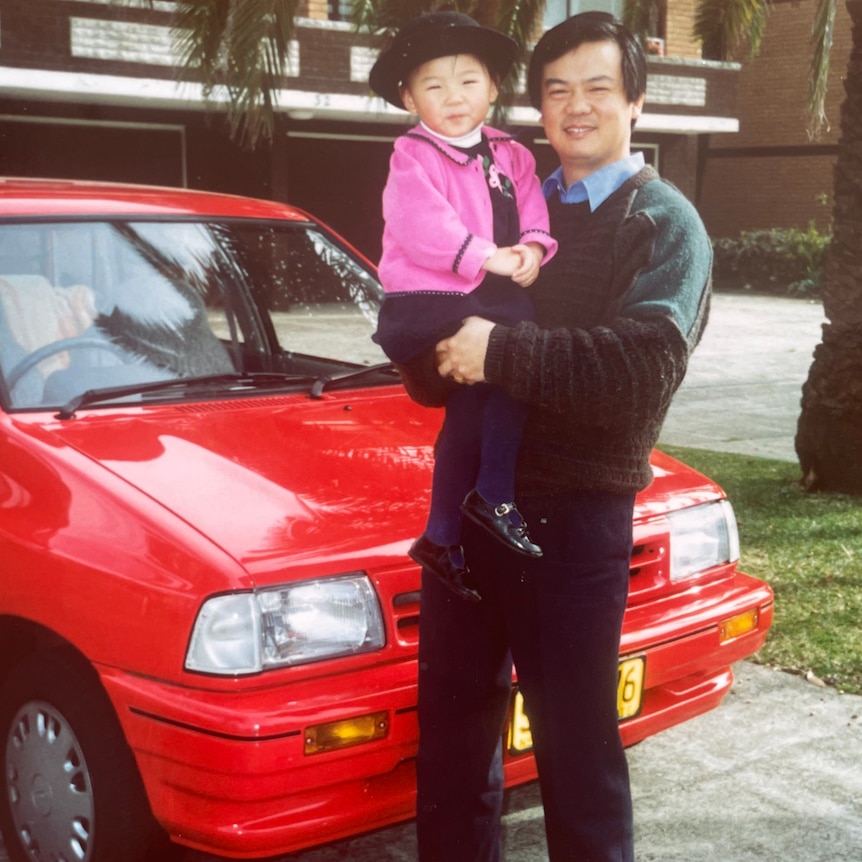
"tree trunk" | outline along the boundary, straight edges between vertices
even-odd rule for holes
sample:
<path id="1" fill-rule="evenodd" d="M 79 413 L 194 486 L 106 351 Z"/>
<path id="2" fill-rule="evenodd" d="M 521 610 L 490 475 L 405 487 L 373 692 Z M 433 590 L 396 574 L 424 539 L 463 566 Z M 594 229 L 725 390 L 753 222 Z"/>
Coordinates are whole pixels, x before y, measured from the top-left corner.
<path id="1" fill-rule="evenodd" d="M 808 378 L 802 389 L 802 407 L 795 444 L 803 474 L 802 484 L 809 490 L 837 492 L 862 495 L 862 0 L 846 0 L 852 26 L 852 45 L 845 84 L 846 98 L 841 108 L 840 133 L 834 180 L 833 237 L 824 272 L 823 292 L 825 316 L 829 322 L 823 326 L 823 339 L 816 349 Z"/>

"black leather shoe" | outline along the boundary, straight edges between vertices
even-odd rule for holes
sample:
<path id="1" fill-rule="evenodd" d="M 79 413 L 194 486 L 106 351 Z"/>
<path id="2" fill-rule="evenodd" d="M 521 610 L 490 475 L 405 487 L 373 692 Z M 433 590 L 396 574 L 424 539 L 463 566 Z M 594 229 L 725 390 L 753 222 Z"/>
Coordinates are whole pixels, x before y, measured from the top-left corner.
<path id="1" fill-rule="evenodd" d="M 488 502 L 474 489 L 467 495 L 461 508 L 464 515 L 487 531 L 499 541 L 514 550 L 524 555 L 537 558 L 542 556 L 542 549 L 532 541 L 527 531 L 527 525 L 513 503 L 504 503 L 496 506 Z"/>
<path id="2" fill-rule="evenodd" d="M 445 585 L 458 596 L 474 603 L 481 601 L 481 596 L 476 590 L 467 585 L 466 580 L 470 574 L 464 558 L 463 550 L 460 545 L 446 546 L 435 544 L 424 533 L 413 544 L 408 553 L 413 560 L 442 580 Z"/>

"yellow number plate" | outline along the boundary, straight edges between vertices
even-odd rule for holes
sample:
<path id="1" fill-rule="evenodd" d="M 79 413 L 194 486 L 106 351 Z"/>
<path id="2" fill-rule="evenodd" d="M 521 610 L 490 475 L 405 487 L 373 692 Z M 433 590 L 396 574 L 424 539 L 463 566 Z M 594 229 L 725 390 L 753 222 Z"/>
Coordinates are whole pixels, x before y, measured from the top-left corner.
<path id="1" fill-rule="evenodd" d="M 639 712 L 642 704 L 645 668 L 645 657 L 640 656 L 623 660 L 619 663 L 617 696 L 618 716 L 621 721 L 636 716 Z M 520 691 L 516 691 L 513 700 L 512 712 L 509 723 L 508 740 L 509 751 L 514 754 L 521 754 L 532 749 L 532 739 L 528 719 L 524 710 L 524 700 Z"/>

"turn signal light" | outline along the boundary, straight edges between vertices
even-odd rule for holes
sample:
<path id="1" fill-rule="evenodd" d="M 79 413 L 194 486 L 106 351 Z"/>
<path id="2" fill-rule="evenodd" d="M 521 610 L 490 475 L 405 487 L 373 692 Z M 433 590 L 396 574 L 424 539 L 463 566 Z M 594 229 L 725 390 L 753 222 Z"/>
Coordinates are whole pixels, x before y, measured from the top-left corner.
<path id="1" fill-rule="evenodd" d="M 388 713 L 383 711 L 375 713 L 343 720 L 309 727 L 305 732 L 304 754 L 310 755 L 337 750 L 387 737 L 389 726 Z"/>
<path id="2" fill-rule="evenodd" d="M 721 643 L 734 639 L 753 631 L 757 629 L 759 621 L 759 609 L 755 608 L 723 621 L 719 625 L 719 637 Z"/>

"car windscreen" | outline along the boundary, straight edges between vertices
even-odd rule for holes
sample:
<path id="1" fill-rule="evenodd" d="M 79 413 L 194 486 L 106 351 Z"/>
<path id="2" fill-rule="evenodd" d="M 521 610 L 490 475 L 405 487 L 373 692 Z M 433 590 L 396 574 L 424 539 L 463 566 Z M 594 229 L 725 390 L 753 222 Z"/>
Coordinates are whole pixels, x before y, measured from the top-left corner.
<path id="1" fill-rule="evenodd" d="M 372 339 L 381 292 L 374 274 L 336 238 L 314 223 L 243 220 L 111 220 L 0 223 L 0 368 L 3 400 L 8 410 L 60 407 L 90 391 L 130 389 L 124 400 L 198 398 L 201 391 L 167 384 L 173 382 L 208 380 L 207 399 L 236 393 L 234 374 L 271 386 L 297 386 L 303 377 L 338 376 L 386 361 Z"/>

